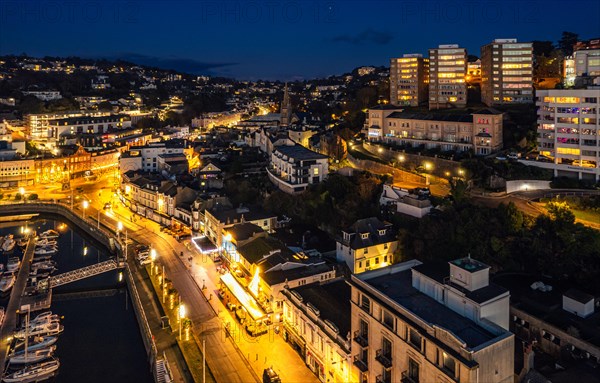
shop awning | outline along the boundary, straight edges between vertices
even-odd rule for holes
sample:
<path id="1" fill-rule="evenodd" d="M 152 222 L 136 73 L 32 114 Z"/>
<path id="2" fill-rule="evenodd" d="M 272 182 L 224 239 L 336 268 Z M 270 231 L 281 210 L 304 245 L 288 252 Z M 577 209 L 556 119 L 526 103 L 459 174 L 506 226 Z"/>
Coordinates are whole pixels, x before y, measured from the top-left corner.
<path id="1" fill-rule="evenodd" d="M 254 298 L 240 285 L 230 273 L 226 273 L 228 274 L 223 275 L 220 279 L 247 311 L 253 320 L 257 320 L 262 319 L 265 315 Z"/>

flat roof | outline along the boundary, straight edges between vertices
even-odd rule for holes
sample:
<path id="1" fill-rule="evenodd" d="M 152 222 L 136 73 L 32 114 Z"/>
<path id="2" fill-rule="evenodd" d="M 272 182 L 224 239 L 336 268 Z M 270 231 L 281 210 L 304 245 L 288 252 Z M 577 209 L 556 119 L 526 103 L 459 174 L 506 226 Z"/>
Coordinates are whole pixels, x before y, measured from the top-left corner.
<path id="1" fill-rule="evenodd" d="M 295 160 L 327 159 L 328 157 L 324 155 L 310 150 L 300 145 L 289 146 L 285 145 L 275 146 L 275 151 L 279 152 L 286 156 Z"/>
<path id="2" fill-rule="evenodd" d="M 469 348 L 475 348 L 496 338 L 497 336 L 479 326 L 474 322 L 462 316 L 412 287 L 412 271 L 411 269 L 389 274 L 366 280 L 365 283 L 369 284 L 386 296 L 417 316 L 430 324 L 446 329 L 464 341 Z"/>
<path id="3" fill-rule="evenodd" d="M 490 266 L 469 257 L 464 257 L 466 258 L 462 258 L 448 262 L 461 268 L 466 271 L 470 272 L 474 272 L 490 268 Z"/>
<path id="4" fill-rule="evenodd" d="M 510 290 L 511 296 L 511 306 L 565 331 L 572 327 L 578 328 L 579 334 L 578 338 L 587 343 L 600 347 L 600 314 L 598 310 L 585 319 L 562 309 L 562 296 L 572 288 L 572 283 L 564 279 L 564 281 L 523 274 L 511 275 L 499 275 L 494 278 L 494 282 Z M 552 290 L 546 292 L 532 289 L 531 284 L 539 281 L 552 286 Z"/>
<path id="5" fill-rule="evenodd" d="M 319 310 L 321 319 L 330 321 L 338 327 L 339 333 L 344 338 L 351 330 L 351 287 L 344 279 L 337 279 L 331 282 L 322 284 L 315 283 L 298 287 L 291 289 L 301 296 L 304 304 L 310 303 Z"/>

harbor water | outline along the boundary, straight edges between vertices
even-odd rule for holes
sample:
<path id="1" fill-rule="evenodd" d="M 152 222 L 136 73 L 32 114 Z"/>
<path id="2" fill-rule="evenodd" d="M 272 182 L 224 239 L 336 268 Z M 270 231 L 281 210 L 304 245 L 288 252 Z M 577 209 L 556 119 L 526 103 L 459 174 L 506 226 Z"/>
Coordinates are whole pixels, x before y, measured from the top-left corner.
<path id="1" fill-rule="evenodd" d="M 59 336 L 55 355 L 61 362 L 59 374 L 51 381 L 69 383 L 132 382 L 149 383 L 153 380 L 142 339 L 124 280 L 118 271 L 113 271 L 58 287 L 53 290 L 51 311 L 63 317 L 64 332 Z M 60 234 L 58 240 L 59 252 L 51 258 L 56 261 L 58 269 L 54 275 L 86 266 L 109 259 L 106 251 L 89 239 L 76 228 L 71 228 L 59 221 L 38 219 L 33 221 L 15 223 L 14 226 L 0 228 L 0 235 L 14 234 L 15 238 L 22 237 L 22 230 L 36 230 L 38 234 L 49 229 L 57 230 Z M 22 258 L 22 251 L 16 246 L 12 254 L 2 254 L 0 259 L 5 265 L 8 257 L 18 256 Z M 6 307 L 8 300 L 8 294 L 0 298 L 0 305 Z"/>

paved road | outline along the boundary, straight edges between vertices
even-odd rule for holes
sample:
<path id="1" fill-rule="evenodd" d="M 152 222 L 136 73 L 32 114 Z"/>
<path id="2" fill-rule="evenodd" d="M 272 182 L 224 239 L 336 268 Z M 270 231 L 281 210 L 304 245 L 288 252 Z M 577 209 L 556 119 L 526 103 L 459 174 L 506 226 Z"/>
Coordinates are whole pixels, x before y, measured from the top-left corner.
<path id="1" fill-rule="evenodd" d="M 158 254 L 158 260 L 165 268 L 166 275 L 173 283 L 174 287 L 179 293 L 183 302 L 186 306 L 187 316 L 195 324 L 192 330 L 196 340 L 200 343 L 202 339 L 206 339 L 206 347 L 210 352 L 206 352 L 206 362 L 217 382 L 254 382 L 258 381 L 257 375 L 231 342 L 224 338 L 221 322 L 207 301 L 204 299 L 200 288 L 194 280 L 179 256 L 179 252 L 189 253 L 183 244 L 177 242 L 173 237 L 161 237 L 160 226 L 156 223 L 147 219 L 139 219 L 134 223 L 129 220 L 131 213 L 124 207 L 115 207 L 109 215 L 102 213 L 101 202 L 96 203 L 91 205 L 88 209 L 90 219 L 95 219 L 99 208 L 101 212 L 101 220 L 102 224 L 114 229 L 119 219 L 127 230 L 129 237 L 141 243 L 151 244 Z"/>

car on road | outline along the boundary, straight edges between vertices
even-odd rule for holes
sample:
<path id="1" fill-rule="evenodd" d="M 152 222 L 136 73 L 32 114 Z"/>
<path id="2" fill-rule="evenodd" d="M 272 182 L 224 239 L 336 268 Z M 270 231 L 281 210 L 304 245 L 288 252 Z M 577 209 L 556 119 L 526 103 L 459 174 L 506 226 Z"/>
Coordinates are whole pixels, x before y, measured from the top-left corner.
<path id="1" fill-rule="evenodd" d="M 281 380 L 278 374 L 274 371 L 272 367 L 263 370 L 263 383 L 281 383 Z"/>
<path id="2" fill-rule="evenodd" d="M 104 210 L 110 210 L 112 206 L 111 207 L 111 203 L 108 202 L 104 204 Z"/>
<path id="3" fill-rule="evenodd" d="M 514 152 L 512 152 L 508 154 L 507 158 L 511 160 L 518 160 L 519 158 L 519 157 L 518 153 Z"/>

